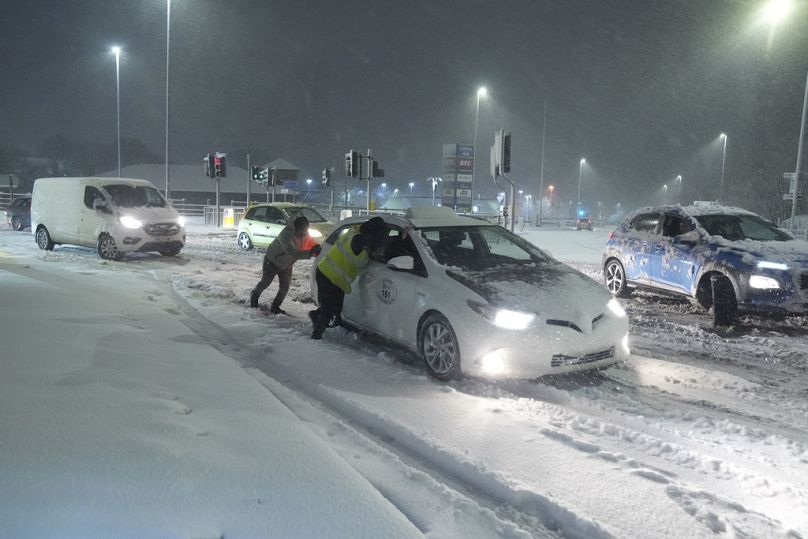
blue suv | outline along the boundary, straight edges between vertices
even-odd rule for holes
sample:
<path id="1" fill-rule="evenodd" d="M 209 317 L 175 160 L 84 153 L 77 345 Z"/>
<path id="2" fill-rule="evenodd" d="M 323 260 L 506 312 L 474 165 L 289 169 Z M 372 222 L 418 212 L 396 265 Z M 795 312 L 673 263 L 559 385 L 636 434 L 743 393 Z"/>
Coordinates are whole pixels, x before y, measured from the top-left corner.
<path id="1" fill-rule="evenodd" d="M 642 209 L 629 216 L 609 237 L 603 256 L 604 275 L 607 288 L 614 296 L 627 297 L 633 288 L 644 288 L 684 295 L 694 300 L 707 310 L 711 308 L 715 325 L 730 325 L 736 311 L 771 313 L 808 313 L 808 242 L 796 240 L 789 234 L 763 218 L 746 210 L 709 203 L 698 203 L 692 206 L 665 206 Z"/>

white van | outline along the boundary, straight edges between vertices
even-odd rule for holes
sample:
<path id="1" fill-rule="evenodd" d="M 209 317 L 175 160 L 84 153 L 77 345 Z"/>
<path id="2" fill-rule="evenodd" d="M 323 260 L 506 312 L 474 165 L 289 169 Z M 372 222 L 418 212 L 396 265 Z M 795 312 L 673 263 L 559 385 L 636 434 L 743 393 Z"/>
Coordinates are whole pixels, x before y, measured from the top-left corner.
<path id="1" fill-rule="evenodd" d="M 86 178 L 39 178 L 34 183 L 31 208 L 31 228 L 40 249 L 51 250 L 58 244 L 72 244 L 96 248 L 99 255 L 106 259 L 120 259 L 124 253 L 151 251 L 158 252 L 165 256 L 176 256 L 184 246 L 186 236 L 183 217 L 176 212 L 151 182 L 145 180 L 90 177 Z"/>

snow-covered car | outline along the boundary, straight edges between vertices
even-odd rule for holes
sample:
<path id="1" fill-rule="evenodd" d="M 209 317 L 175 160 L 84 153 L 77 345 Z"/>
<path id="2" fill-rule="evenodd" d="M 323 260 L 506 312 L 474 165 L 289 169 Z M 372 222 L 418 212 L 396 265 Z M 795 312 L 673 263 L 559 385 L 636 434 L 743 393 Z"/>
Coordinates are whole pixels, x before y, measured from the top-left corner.
<path id="1" fill-rule="evenodd" d="M 447 207 L 410 208 L 403 216 L 384 215 L 388 234 L 383 246 L 371 254 L 368 266 L 362 270 L 345 298 L 342 314 L 343 323 L 380 336 L 409 348 L 424 359 L 430 374 L 440 379 L 450 379 L 465 373 L 495 377 L 526 378 L 604 367 L 629 357 L 627 316 L 619 304 L 599 283 L 552 258 L 549 254 L 501 227 L 476 218 L 459 216 Z M 328 238 L 313 268 L 326 255 L 338 237 L 352 227 L 357 227 L 365 218 L 351 218 L 342 222 Z M 317 286 L 313 273 L 311 283 L 313 298 L 317 298 Z"/>
<path id="2" fill-rule="evenodd" d="M 788 233 L 758 215 L 743 209 L 711 203 L 698 203 L 691 206 L 665 206 L 644 208 L 633 213 L 610 235 L 603 256 L 603 264 L 606 286 L 614 296 L 627 296 L 634 287 L 653 289 L 687 296 L 712 311 L 716 324 L 729 324 L 736 311 L 795 313 L 808 313 L 808 242 L 796 240 Z"/>
<path id="3" fill-rule="evenodd" d="M 248 209 L 239 223 L 237 235 L 237 243 L 241 249 L 249 250 L 255 247 L 266 247 L 278 236 L 285 226 L 299 216 L 305 216 L 309 221 L 309 237 L 317 243 L 321 243 L 323 238 L 332 232 L 335 226 L 313 208 L 302 204 L 282 203 L 255 204 Z"/>
<path id="4" fill-rule="evenodd" d="M 14 231 L 21 231 L 30 226 L 31 222 L 31 198 L 26 196 L 16 198 L 4 211 L 7 222 Z"/>
<path id="5" fill-rule="evenodd" d="M 578 218 L 576 226 L 576 230 L 585 230 L 594 231 L 593 223 L 591 218 Z"/>

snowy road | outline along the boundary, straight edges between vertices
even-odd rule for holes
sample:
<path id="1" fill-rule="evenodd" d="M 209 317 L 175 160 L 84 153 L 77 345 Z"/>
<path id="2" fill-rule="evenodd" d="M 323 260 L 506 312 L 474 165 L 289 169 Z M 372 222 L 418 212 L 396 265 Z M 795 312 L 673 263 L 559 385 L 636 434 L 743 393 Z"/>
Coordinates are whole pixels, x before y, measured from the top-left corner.
<path id="1" fill-rule="evenodd" d="M 436 537 L 711 537 L 808 537 L 808 324 L 804 318 L 775 322 L 747 319 L 731 330 L 716 333 L 688 303 L 642 293 L 625 302 L 632 324 L 633 359 L 625 365 L 586 376 L 550 380 L 495 382 L 472 378 L 449 384 L 436 383 L 406 352 L 339 330 L 318 343 L 308 340 L 308 264 L 298 265 L 287 306 L 294 317 L 270 316 L 249 309 L 244 302 L 258 278 L 262 252 L 237 252 L 233 236 L 200 232 L 189 236 L 189 245 L 177 262 L 145 254 L 123 262 L 104 263 L 89 249 L 59 248 L 53 253 L 38 252 L 30 236 L 0 230 L 0 251 L 16 253 L 34 267 L 48 265 L 71 279 L 97 279 L 109 272 L 148 278 L 160 304 L 212 348 L 238 362 L 393 505 L 423 534 Z M 529 231 L 527 238 L 599 280 L 600 251 L 605 232 Z"/>

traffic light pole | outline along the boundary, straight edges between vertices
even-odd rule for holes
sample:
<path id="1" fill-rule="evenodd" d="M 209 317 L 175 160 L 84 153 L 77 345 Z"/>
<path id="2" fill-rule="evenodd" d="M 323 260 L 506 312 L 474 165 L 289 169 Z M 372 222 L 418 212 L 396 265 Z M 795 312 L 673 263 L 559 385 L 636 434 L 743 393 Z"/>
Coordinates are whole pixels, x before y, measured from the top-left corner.
<path id="1" fill-rule="evenodd" d="M 250 154 L 246 154 L 247 162 L 247 171 L 248 177 L 246 199 L 246 206 L 248 207 L 250 206 L 251 192 L 251 184 L 253 180 L 251 176 L 252 175 L 251 158 Z"/>
<path id="2" fill-rule="evenodd" d="M 216 177 L 216 217 L 215 222 L 217 228 L 221 226 L 220 205 L 220 178 Z"/>

